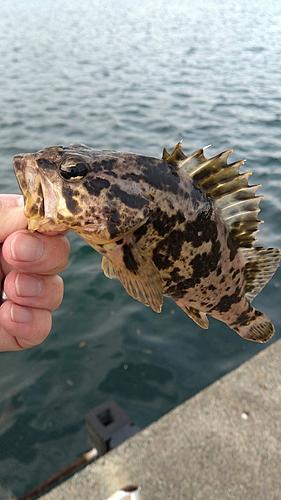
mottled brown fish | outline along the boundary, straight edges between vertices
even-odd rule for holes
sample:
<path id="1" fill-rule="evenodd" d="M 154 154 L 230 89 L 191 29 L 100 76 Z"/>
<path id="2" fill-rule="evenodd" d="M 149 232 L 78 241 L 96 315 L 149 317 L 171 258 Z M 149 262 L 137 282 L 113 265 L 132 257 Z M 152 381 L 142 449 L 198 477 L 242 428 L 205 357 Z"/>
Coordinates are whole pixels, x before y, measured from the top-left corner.
<path id="1" fill-rule="evenodd" d="M 30 230 L 40 232 L 73 230 L 102 255 L 102 267 L 107 278 L 119 278 L 129 295 L 158 312 L 162 309 L 163 296 L 171 297 L 201 328 L 208 328 L 207 314 L 224 322 L 244 338 L 259 342 L 267 342 L 275 331 L 268 317 L 251 306 L 252 301 L 270 279 L 279 265 L 281 254 L 277 248 L 254 247 L 255 238 L 260 222 L 258 218 L 260 197 L 255 196 L 259 186 L 248 186 L 249 172 L 240 174 L 239 170 L 244 161 L 226 164 L 231 149 L 210 159 L 205 158 L 203 148 L 188 156 L 183 153 L 180 142 L 170 155 L 164 148 L 162 160 L 137 154 L 93 149 L 81 144 L 74 144 L 67 147 L 50 147 L 33 154 L 16 155 L 14 159 L 15 172 L 25 200 L 25 212 Z"/>

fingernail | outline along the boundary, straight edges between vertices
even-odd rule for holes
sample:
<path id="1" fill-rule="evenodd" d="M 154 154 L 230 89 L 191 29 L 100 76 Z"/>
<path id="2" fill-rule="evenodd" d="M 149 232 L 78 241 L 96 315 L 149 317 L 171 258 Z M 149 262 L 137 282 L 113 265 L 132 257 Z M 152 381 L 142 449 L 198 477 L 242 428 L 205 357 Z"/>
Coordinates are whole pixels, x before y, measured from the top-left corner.
<path id="1" fill-rule="evenodd" d="M 43 241 L 35 236 L 21 233 L 18 233 L 13 239 L 11 243 L 11 251 L 13 259 L 15 260 L 27 262 L 34 262 L 39 260 L 43 253 L 44 249 L 44 245 Z"/>
<path id="2" fill-rule="evenodd" d="M 27 308 L 20 306 L 16 304 L 12 304 L 11 307 L 10 312 L 11 320 L 14 322 L 23 323 L 27 323 L 29 322 L 31 318 L 31 314 L 29 310 Z"/>
<path id="3" fill-rule="evenodd" d="M 15 283 L 16 292 L 19 297 L 34 297 L 38 296 L 41 292 L 42 290 L 42 282 L 37 278 L 33 276 L 22 274 L 18 274 L 16 278 Z"/>

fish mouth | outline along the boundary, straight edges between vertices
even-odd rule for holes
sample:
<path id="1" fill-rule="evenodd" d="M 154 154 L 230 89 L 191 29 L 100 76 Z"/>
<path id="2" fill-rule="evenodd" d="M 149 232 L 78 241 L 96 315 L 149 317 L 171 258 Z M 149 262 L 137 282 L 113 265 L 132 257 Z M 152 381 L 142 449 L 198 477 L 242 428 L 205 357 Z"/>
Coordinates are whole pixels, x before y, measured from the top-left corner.
<path id="1" fill-rule="evenodd" d="M 42 233 L 47 232 L 63 232 L 69 228 L 65 224 L 57 221 L 57 203 L 59 194 L 55 192 L 55 187 L 53 182 L 48 180 L 40 170 L 34 154 L 22 154 L 14 156 L 13 161 L 15 174 L 24 199 L 24 213 L 28 220 L 28 228 L 31 232 L 38 231 Z"/>
<path id="2" fill-rule="evenodd" d="M 24 213 L 28 220 L 28 228 L 31 232 L 37 230 L 45 219 L 45 213 L 44 198 L 42 186 L 41 177 L 35 160 L 28 155 L 18 155 L 13 158 L 14 169 L 16 177 L 24 199 Z"/>

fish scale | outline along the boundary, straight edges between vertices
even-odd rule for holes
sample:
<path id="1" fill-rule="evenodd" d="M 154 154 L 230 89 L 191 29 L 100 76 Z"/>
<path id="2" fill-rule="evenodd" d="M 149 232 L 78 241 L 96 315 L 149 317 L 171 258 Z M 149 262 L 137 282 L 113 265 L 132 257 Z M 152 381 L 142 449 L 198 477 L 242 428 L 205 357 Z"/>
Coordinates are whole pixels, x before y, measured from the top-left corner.
<path id="1" fill-rule="evenodd" d="M 14 156 L 15 173 L 24 198 L 29 230 L 43 232 L 73 230 L 102 255 L 102 268 L 107 277 L 119 279 L 130 296 L 157 312 L 161 311 L 164 296 L 173 298 L 176 304 L 202 328 L 208 328 L 208 314 L 222 321 L 244 338 L 259 342 L 267 342 L 274 333 L 274 326 L 266 315 L 252 307 L 251 302 L 271 278 L 279 265 L 281 256 L 279 249 L 254 246 L 259 224 L 258 214 L 261 196 L 256 196 L 258 186 L 248 186 L 250 172 L 240 174 L 240 168 L 244 161 L 227 164 L 231 149 L 207 160 L 203 148 L 187 156 L 183 152 L 180 142 L 170 154 L 165 148 L 161 159 L 131 153 L 106 150 L 96 150 L 82 144 L 74 144 L 67 147 L 55 146 L 36 152 Z"/>

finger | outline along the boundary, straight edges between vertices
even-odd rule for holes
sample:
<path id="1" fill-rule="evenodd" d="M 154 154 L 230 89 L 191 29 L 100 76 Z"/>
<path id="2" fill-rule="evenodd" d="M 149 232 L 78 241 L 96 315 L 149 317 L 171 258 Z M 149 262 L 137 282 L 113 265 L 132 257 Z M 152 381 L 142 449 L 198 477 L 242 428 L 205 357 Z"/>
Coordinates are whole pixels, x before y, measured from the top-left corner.
<path id="1" fill-rule="evenodd" d="M 46 309 L 52 311 L 58 308 L 62 301 L 63 297 L 63 281 L 58 275 L 40 275 L 20 273 L 16 271 L 11 271 L 7 276 L 4 283 L 4 291 L 8 298 L 13 302 L 19 305 L 40 309 Z"/>
<path id="2" fill-rule="evenodd" d="M 0 233 L 0 242 L 3 242 L 9 234 L 20 229 L 23 229 L 27 227 L 27 220 L 24 214 L 23 209 L 23 197 L 19 195 L 0 194 L 0 218 L 1 222 Z"/>
<path id="3" fill-rule="evenodd" d="M 51 314 L 48 310 L 28 308 L 15 304 L 10 301 L 6 301 L 0 308 L 0 351 L 14 351 L 29 348 L 39 344 L 43 342 L 51 330 L 52 322 Z"/>
<path id="4" fill-rule="evenodd" d="M 32 234 L 27 230 L 21 230 L 7 237 L 2 249 L 4 259 L 8 265 L 18 270 L 39 274 L 55 275 L 63 270 L 67 266 L 70 249 L 70 244 L 66 237 L 62 235 L 56 235 L 50 236 L 41 234 L 36 232 Z"/>

